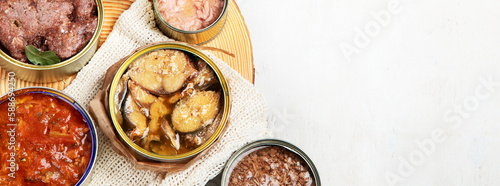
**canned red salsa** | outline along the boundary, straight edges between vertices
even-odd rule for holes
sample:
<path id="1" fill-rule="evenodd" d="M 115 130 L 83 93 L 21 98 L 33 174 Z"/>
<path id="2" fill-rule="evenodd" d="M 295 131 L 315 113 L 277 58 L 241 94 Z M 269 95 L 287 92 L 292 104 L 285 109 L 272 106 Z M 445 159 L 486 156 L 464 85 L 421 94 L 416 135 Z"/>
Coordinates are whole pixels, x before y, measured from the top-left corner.
<path id="1" fill-rule="evenodd" d="M 12 114 L 10 116 L 9 107 L 12 111 L 12 100 L 6 99 L 0 103 L 0 141 L 4 142 L 0 146 L 0 185 L 73 185 L 77 183 L 84 174 L 91 160 L 92 150 L 92 138 L 88 124 L 82 114 L 78 110 L 68 103 L 63 100 L 45 93 L 31 93 L 20 94 L 15 97 L 15 120 L 11 120 Z M 16 169 L 10 169 L 13 164 Z"/>

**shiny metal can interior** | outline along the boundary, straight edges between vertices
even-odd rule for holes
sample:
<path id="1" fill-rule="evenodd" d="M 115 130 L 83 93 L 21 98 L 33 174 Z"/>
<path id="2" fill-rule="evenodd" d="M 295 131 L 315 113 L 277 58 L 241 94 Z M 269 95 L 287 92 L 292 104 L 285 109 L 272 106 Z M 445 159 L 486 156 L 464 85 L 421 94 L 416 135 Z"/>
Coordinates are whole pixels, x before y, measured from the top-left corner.
<path id="1" fill-rule="evenodd" d="M 314 164 L 310 158 L 299 148 L 292 144 L 285 141 L 274 139 L 262 139 L 264 140 L 259 140 L 246 145 L 235 152 L 229 159 L 224 167 L 224 170 L 222 174 L 221 183 L 222 186 L 227 186 L 229 183 L 229 179 L 234 168 L 239 162 L 240 160 L 251 152 L 258 149 L 265 147 L 273 146 L 277 146 L 282 147 L 296 154 L 304 160 L 307 164 L 311 171 L 313 175 L 314 183 L 315 181 L 316 186 L 321 186 L 320 176 Z"/>
<path id="2" fill-rule="evenodd" d="M 0 66 L 6 70 L 15 73 L 16 77 L 26 81 L 38 83 L 49 83 L 59 81 L 76 73 L 88 63 L 98 48 L 99 40 L 100 35 L 103 23 L 103 16 L 104 18 L 102 0 L 95 0 L 96 2 L 98 18 L 98 22 L 92 38 L 82 50 L 72 57 L 66 60 L 56 64 L 44 66 L 30 64 L 19 61 L 13 58 L 0 49 Z"/>
<path id="3" fill-rule="evenodd" d="M 195 149 L 183 154 L 173 155 L 163 155 L 154 153 L 146 150 L 133 142 L 125 133 L 117 119 L 115 107 L 110 106 L 108 111 L 115 130 L 118 134 L 120 140 L 136 154 L 147 159 L 162 162 L 182 162 L 191 159 L 209 147 L 222 133 L 228 119 L 230 108 L 230 96 L 228 84 L 222 73 L 210 57 L 209 57 L 199 50 L 191 46 L 176 42 L 167 42 L 150 45 L 136 52 L 127 58 L 120 67 L 114 77 L 110 88 L 108 98 L 109 96 L 108 105 L 114 105 L 116 100 L 112 99 L 114 94 L 116 93 L 116 88 L 122 75 L 127 71 L 129 65 L 135 60 L 141 56 L 152 51 L 163 49 L 168 49 L 177 50 L 192 54 L 195 56 L 200 58 L 210 66 L 218 78 L 222 89 L 223 100 L 222 117 L 220 124 L 215 133 L 203 144 Z"/>
<path id="4" fill-rule="evenodd" d="M 193 31 L 188 31 L 182 30 L 172 26 L 165 21 L 162 17 L 158 9 L 158 0 L 153 0 L 154 13 L 155 19 L 157 26 L 163 33 L 169 37 L 178 41 L 186 42 L 192 44 L 203 44 L 208 42 L 215 38 L 222 31 L 228 16 L 227 17 L 228 11 L 228 0 L 224 0 L 224 5 L 221 13 L 214 23 L 205 28 L 199 30 Z"/>

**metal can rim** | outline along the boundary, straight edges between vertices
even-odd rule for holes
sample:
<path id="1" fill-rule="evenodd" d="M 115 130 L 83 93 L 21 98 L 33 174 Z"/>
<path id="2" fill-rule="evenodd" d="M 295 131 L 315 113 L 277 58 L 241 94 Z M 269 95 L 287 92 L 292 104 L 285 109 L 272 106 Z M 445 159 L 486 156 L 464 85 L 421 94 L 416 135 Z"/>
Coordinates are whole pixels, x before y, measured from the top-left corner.
<path id="1" fill-rule="evenodd" d="M 28 93 L 36 93 L 49 94 L 55 96 L 71 105 L 81 113 L 87 123 L 88 128 L 89 126 L 92 141 L 91 154 L 91 158 L 87 167 L 84 173 L 76 184 L 77 185 L 82 185 L 86 184 L 91 178 L 92 172 L 94 168 L 97 159 L 98 149 L 98 137 L 97 132 L 94 121 L 92 119 L 89 114 L 75 99 L 60 91 L 52 88 L 36 86 L 31 86 L 33 87 L 28 87 L 17 89 L 13 91 L 14 95 L 17 92 L 22 92 L 23 94 Z M 0 103 L 3 102 L 10 92 L 9 92 L 0 97 Z"/>
<path id="2" fill-rule="evenodd" d="M 221 134 L 227 123 L 229 115 L 231 103 L 228 83 L 220 70 L 213 61 L 212 59 L 199 50 L 191 46 L 175 42 L 165 42 L 151 45 L 134 53 L 125 60 L 118 70 L 113 79 L 110 87 L 108 104 L 110 105 L 108 110 L 113 126 L 118 133 L 118 136 L 125 142 L 127 146 L 132 148 L 136 152 L 140 154 L 140 155 L 149 159 L 163 162 L 176 161 L 180 161 L 188 159 L 200 153 L 214 143 Z M 218 128 L 214 134 L 203 144 L 195 149 L 183 154 L 175 155 L 161 155 L 146 150 L 131 141 L 125 133 L 117 120 L 115 112 L 113 96 L 115 94 L 117 85 L 120 79 L 127 69 L 130 64 L 136 59 L 145 54 L 158 49 L 169 49 L 178 50 L 190 53 L 200 58 L 208 64 L 214 71 L 218 78 L 222 88 L 224 103 L 223 114 Z"/>
<path id="3" fill-rule="evenodd" d="M 164 20 L 160 12 L 159 11 L 158 4 L 157 0 L 153 0 L 153 4 L 154 12 L 158 17 L 164 25 L 177 32 L 188 34 L 195 34 L 203 32 L 210 29 L 211 28 L 221 21 L 221 20 L 226 14 L 228 7 L 228 1 L 230 0 L 223 0 L 224 2 L 223 8 L 220 14 L 216 20 L 208 26 L 202 29 L 197 30 L 193 31 L 189 31 L 180 29 L 173 26 Z"/>
<path id="4" fill-rule="evenodd" d="M 72 57 L 68 59 L 55 64 L 49 65 L 43 65 L 45 66 L 31 64 L 19 61 L 20 60 L 15 59 L 6 53 L 2 50 L 0 50 L 0 57 L 5 59 L 12 64 L 18 67 L 33 70 L 47 70 L 60 68 L 68 65 L 75 62 L 79 59 L 87 52 L 91 49 L 93 45 L 98 44 L 99 39 L 102 28 L 104 15 L 103 8 L 102 0 L 95 0 L 97 8 L 98 20 L 95 31 L 93 35 L 91 40 L 89 41 L 85 47 Z"/>
<path id="5" fill-rule="evenodd" d="M 306 153 L 296 146 L 288 142 L 282 140 L 274 139 L 261 139 L 263 140 L 258 140 L 248 144 L 242 147 L 233 153 L 225 165 L 221 180 L 221 185 L 224 186 L 228 185 L 228 180 L 232 173 L 230 169 L 236 162 L 236 164 L 240 161 L 237 161 L 239 157 L 248 151 L 259 147 L 272 146 L 279 146 L 284 148 L 296 154 L 304 160 L 307 164 L 310 169 L 314 179 L 316 185 L 321 186 L 320 176 L 312 160 L 308 157 Z"/>

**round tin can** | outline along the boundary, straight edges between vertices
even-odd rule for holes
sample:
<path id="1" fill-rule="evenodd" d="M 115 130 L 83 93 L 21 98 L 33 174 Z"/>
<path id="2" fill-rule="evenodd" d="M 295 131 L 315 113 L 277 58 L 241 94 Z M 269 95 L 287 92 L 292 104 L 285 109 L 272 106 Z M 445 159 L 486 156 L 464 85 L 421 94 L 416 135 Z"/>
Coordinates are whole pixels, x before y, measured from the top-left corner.
<path id="1" fill-rule="evenodd" d="M 199 50 L 191 46 L 175 42 L 168 42 L 164 43 L 160 43 L 151 45 L 136 52 L 127 58 L 119 68 L 112 81 L 108 96 L 109 112 L 114 129 L 116 130 L 119 136 L 118 138 L 134 151 L 131 151 L 135 154 L 150 160 L 165 162 L 182 162 L 191 159 L 198 154 L 209 147 L 219 136 L 222 132 L 227 122 L 230 110 L 230 97 L 228 84 L 222 73 L 213 61 L 206 55 Z M 222 112 L 222 118 L 217 129 L 211 137 L 204 143 L 195 149 L 183 154 L 173 155 L 163 155 L 148 151 L 133 142 L 125 133 L 117 119 L 115 107 L 113 106 L 117 100 L 113 100 L 120 79 L 127 70 L 129 65 L 135 60 L 145 54 L 160 49 L 169 49 L 182 51 L 193 55 L 201 59 L 211 67 L 218 79 L 222 90 L 222 100 L 223 100 L 221 112 Z"/>
<path id="2" fill-rule="evenodd" d="M 93 169 L 96 161 L 98 150 L 98 143 L 97 132 L 94 123 L 92 119 L 86 110 L 71 97 L 57 90 L 51 88 L 41 87 L 25 87 L 27 88 L 18 89 L 12 92 L 9 92 L 0 98 L 0 104 L 9 99 L 12 95 L 17 96 L 30 93 L 33 93 L 49 95 L 58 99 L 62 100 L 70 105 L 81 113 L 83 117 L 89 128 L 91 136 L 90 137 L 92 142 L 90 160 L 88 165 L 84 173 L 80 179 L 76 184 L 78 186 L 88 185 L 89 184 L 93 174 Z"/>
<path id="3" fill-rule="evenodd" d="M 273 146 L 277 146 L 282 147 L 296 154 L 304 160 L 310 169 L 316 186 L 321 186 L 321 182 L 320 179 L 319 174 L 314 164 L 310 158 L 301 150 L 293 144 L 281 140 L 273 139 L 265 139 L 263 140 L 259 140 L 246 145 L 237 151 L 230 157 L 225 166 L 222 174 L 221 183 L 222 186 L 226 186 L 229 184 L 229 180 L 233 169 L 239 162 L 241 160 L 250 153 L 263 148 Z"/>
<path id="4" fill-rule="evenodd" d="M 224 5 L 221 13 L 217 19 L 210 25 L 205 28 L 198 30 L 194 31 L 190 31 L 182 30 L 172 26 L 165 21 L 162 17 L 159 11 L 158 6 L 158 0 L 153 0 L 154 8 L 154 12 L 155 20 L 159 29 L 166 35 L 171 38 L 176 40 L 193 44 L 203 44 L 208 42 L 216 37 L 222 30 L 224 26 L 227 19 L 228 9 L 228 0 L 224 0 Z"/>
<path id="5" fill-rule="evenodd" d="M 102 0 L 95 0 L 97 6 L 98 22 L 92 38 L 86 46 L 82 50 L 72 57 L 66 60 L 56 64 L 43 66 L 30 64 L 19 61 L 13 58 L 0 49 L 0 66 L 6 70 L 15 73 L 17 78 L 27 81 L 38 83 L 47 83 L 59 81 L 76 73 L 88 63 L 97 49 L 99 43 L 99 39 L 103 23 L 103 7 Z"/>

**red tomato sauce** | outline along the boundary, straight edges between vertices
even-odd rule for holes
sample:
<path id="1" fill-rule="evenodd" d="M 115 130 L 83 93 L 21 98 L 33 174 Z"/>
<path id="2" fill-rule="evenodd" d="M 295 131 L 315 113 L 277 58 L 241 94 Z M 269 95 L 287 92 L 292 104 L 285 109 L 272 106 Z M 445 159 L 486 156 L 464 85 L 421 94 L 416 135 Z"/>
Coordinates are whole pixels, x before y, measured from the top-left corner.
<path id="1" fill-rule="evenodd" d="M 0 148 L 0 185 L 72 185 L 76 184 L 85 172 L 90 161 L 91 155 L 92 142 L 90 130 L 83 116 L 78 110 L 68 103 L 58 98 L 46 94 L 38 93 L 28 93 L 22 95 L 16 96 L 15 115 L 16 122 L 10 122 L 8 115 L 8 99 L 0 104 Z M 15 123 L 15 145 L 9 144 L 12 139 L 8 132 L 13 130 L 11 123 Z M 13 174 L 9 167 L 13 159 L 18 168 Z M 15 155 L 13 156 L 12 152 L 11 146 L 15 147 Z"/>

